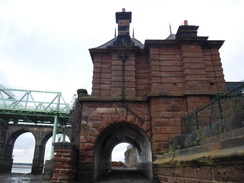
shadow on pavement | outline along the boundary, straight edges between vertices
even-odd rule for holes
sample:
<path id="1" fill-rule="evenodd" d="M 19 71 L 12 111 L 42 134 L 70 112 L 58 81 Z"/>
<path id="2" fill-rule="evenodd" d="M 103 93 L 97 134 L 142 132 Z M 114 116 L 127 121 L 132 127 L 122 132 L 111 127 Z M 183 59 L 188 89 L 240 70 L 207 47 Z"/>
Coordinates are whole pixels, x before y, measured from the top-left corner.
<path id="1" fill-rule="evenodd" d="M 96 183 L 150 183 L 150 182 L 145 175 L 138 171 L 139 170 L 133 169 L 112 169 L 107 173 L 96 181 Z"/>

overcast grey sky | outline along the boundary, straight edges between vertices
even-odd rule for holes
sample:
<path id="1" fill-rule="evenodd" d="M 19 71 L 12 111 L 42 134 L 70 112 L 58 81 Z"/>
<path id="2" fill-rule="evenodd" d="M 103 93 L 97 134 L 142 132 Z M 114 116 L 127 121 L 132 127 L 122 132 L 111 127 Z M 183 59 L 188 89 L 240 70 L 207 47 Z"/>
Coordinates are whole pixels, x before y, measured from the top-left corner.
<path id="1" fill-rule="evenodd" d="M 243 8 L 244 10 L 244 1 L 240 0 L 138 0 L 91 0 L 87 1 L 77 0 L 10 0 L 8 1 L 0 0 L 0 83 L 7 87 L 47 90 L 62 91 L 65 101 L 69 103 L 78 88 L 85 88 L 91 94 L 92 76 L 92 63 L 88 49 L 96 47 L 108 41 L 114 37 L 114 29 L 118 26 L 115 22 L 115 12 L 121 11 L 122 8 L 132 12 L 132 16 L 131 31 L 134 27 L 135 38 L 144 43 L 145 39 L 165 39 L 169 34 L 169 23 L 171 23 L 173 33 L 176 33 L 178 26 L 182 24 L 184 20 L 188 20 L 189 25 L 199 25 L 198 36 L 209 36 L 209 40 L 226 40 L 220 51 L 226 81 L 239 81 L 244 79 L 244 50 L 244 37 L 243 33 L 244 27 Z"/>

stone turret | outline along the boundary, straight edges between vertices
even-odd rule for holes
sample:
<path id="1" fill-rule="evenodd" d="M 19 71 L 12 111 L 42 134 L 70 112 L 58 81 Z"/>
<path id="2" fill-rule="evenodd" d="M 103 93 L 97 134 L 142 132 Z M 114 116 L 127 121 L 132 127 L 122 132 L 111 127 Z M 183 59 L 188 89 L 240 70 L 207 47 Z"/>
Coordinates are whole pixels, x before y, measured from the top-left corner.
<path id="1" fill-rule="evenodd" d="M 125 12 L 125 7 L 124 9 L 123 7 L 122 12 L 117 12 L 116 15 L 116 23 L 118 23 L 118 36 L 124 35 L 129 36 L 130 36 L 129 32 L 129 28 L 131 21 L 131 14 L 133 13 L 129 12 Z"/>
<path id="2" fill-rule="evenodd" d="M 112 44 L 115 46 L 122 46 L 131 45 L 132 42 L 130 36 L 130 29 L 131 17 L 132 13 L 130 12 L 126 12 L 124 7 L 122 10 L 122 12 L 117 12 L 116 15 L 116 23 L 118 23 L 118 33 L 117 40 Z"/>

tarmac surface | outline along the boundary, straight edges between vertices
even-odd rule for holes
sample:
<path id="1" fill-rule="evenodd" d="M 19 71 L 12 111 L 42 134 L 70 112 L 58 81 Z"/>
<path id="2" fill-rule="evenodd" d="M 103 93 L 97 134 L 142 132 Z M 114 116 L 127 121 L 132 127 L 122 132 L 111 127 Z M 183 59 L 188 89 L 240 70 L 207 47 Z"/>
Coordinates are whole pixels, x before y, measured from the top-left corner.
<path id="1" fill-rule="evenodd" d="M 42 177 L 43 175 L 24 174 L 20 173 L 12 173 L 8 174 L 0 174 L 0 183 L 49 183 L 49 181 L 43 180 Z"/>

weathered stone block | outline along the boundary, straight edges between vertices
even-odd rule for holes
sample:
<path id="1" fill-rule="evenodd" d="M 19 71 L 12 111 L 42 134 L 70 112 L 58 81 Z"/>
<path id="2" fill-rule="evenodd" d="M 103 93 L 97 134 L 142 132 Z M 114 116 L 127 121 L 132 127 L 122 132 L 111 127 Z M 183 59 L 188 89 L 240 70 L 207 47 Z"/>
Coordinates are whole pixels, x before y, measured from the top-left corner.
<path id="1" fill-rule="evenodd" d="M 145 132 L 148 132 L 150 129 L 150 123 L 149 122 L 145 122 L 141 125 L 141 129 Z"/>
<path id="2" fill-rule="evenodd" d="M 164 126 L 166 126 L 172 124 L 170 121 L 170 120 L 173 121 L 171 120 L 176 121 L 173 119 L 154 119 L 152 120 L 153 126 L 157 127 Z"/>
<path id="3" fill-rule="evenodd" d="M 244 180 L 244 168 L 242 167 L 235 166 L 231 166 L 229 167 L 220 167 L 213 169 L 214 178 L 216 181 L 225 182 L 240 182 Z"/>
<path id="4" fill-rule="evenodd" d="M 170 135 L 168 134 L 153 134 L 152 139 L 153 142 L 168 142 Z"/>

